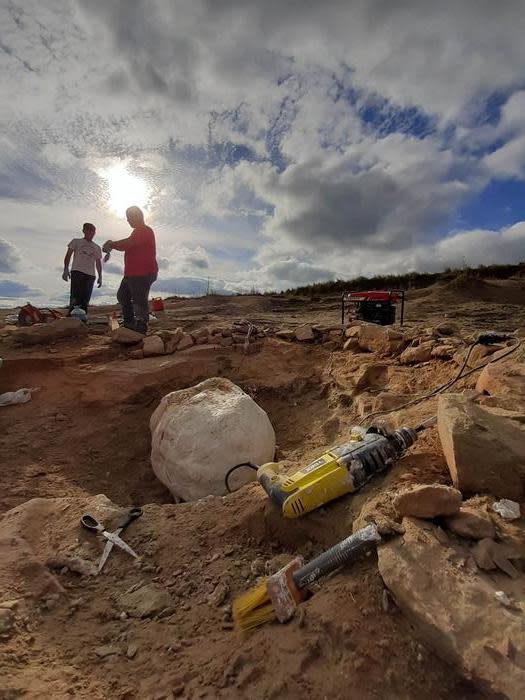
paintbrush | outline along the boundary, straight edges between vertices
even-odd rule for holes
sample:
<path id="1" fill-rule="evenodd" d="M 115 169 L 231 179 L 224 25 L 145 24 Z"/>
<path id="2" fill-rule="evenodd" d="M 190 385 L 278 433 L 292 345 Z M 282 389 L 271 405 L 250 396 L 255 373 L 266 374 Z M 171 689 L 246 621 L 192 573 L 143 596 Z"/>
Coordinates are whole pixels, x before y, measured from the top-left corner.
<path id="1" fill-rule="evenodd" d="M 233 617 L 236 629 L 243 631 L 251 629 L 276 619 L 282 623 L 288 621 L 294 614 L 298 604 L 306 598 L 308 586 L 352 560 L 381 540 L 375 524 L 371 524 L 343 540 L 305 565 L 300 557 L 294 559 L 279 571 L 234 600 L 232 607 Z"/>

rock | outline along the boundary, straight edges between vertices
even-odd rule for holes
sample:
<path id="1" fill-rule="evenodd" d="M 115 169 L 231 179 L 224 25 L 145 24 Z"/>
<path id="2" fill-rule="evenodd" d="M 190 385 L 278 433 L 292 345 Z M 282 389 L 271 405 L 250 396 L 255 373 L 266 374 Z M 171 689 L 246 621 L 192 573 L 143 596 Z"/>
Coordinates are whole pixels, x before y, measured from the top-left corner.
<path id="1" fill-rule="evenodd" d="M 408 348 L 403 351 L 399 359 L 402 364 L 412 364 L 430 361 L 432 358 L 432 351 L 435 344 L 431 341 L 425 342 L 417 346 Z"/>
<path id="2" fill-rule="evenodd" d="M 143 343 L 144 337 L 145 336 L 133 330 L 121 326 L 121 327 L 111 333 L 111 341 L 118 344 L 125 345 L 135 345 L 139 343 Z"/>
<path id="3" fill-rule="evenodd" d="M 493 355 L 498 351 L 502 349 L 502 346 L 494 345 L 487 346 L 483 345 L 476 345 L 470 353 L 467 363 L 467 367 L 473 368 L 488 361 L 489 356 Z M 469 351 L 468 348 L 457 352 L 454 356 L 454 360 L 459 366 L 463 365 Z"/>
<path id="4" fill-rule="evenodd" d="M 245 334 L 233 333 L 231 337 L 234 343 L 237 344 L 244 344 L 247 338 L 247 335 Z"/>
<path id="5" fill-rule="evenodd" d="M 219 340 L 220 345 L 226 347 L 232 346 L 234 343 L 233 339 L 230 335 L 229 337 L 221 337 Z"/>
<path id="6" fill-rule="evenodd" d="M 18 608 L 21 602 L 21 599 L 10 599 L 12 600 L 7 600 L 0 602 L 0 609 L 3 609 L 14 610 Z"/>
<path id="7" fill-rule="evenodd" d="M 510 560 L 514 560 L 523 558 L 521 554 L 510 547 L 497 543 L 493 539 L 487 538 L 479 541 L 472 551 L 476 565 L 483 570 L 494 570 L 498 568 L 515 580 L 519 575 L 517 569 L 512 565 Z"/>
<path id="8" fill-rule="evenodd" d="M 459 335 L 460 331 L 458 324 L 450 321 L 446 321 L 439 324 L 433 328 L 432 333 L 435 337 L 444 336 L 452 336 Z"/>
<path id="9" fill-rule="evenodd" d="M 262 350 L 262 346 L 263 346 L 262 342 L 254 342 L 256 343 L 251 343 L 248 345 L 244 345 L 243 347 L 243 351 L 245 355 L 253 355 L 258 353 Z"/>
<path id="10" fill-rule="evenodd" d="M 164 355 L 165 353 L 165 349 L 163 340 L 157 335 L 152 335 L 144 338 L 143 343 L 143 349 L 144 357 L 150 357 Z"/>
<path id="11" fill-rule="evenodd" d="M 462 395 L 447 394 L 439 397 L 438 406 L 438 430 L 443 450 L 454 485 L 464 494 L 477 493 L 490 493 L 499 498 L 509 498 L 519 501 L 525 499 L 525 433 L 515 421 L 488 412 Z"/>
<path id="12" fill-rule="evenodd" d="M 282 329 L 277 331 L 275 335 L 277 338 L 286 340 L 290 341 L 295 339 L 295 331 L 291 329 Z"/>
<path id="13" fill-rule="evenodd" d="M 223 604 L 229 592 L 229 587 L 224 583 L 219 583 L 215 588 L 213 592 L 208 596 L 207 600 L 208 604 L 213 606 L 218 607 Z"/>
<path id="14" fill-rule="evenodd" d="M 135 590 L 130 592 L 126 592 L 118 596 L 116 600 L 119 608 L 124 610 L 129 616 L 137 618 L 143 618 L 155 616 L 167 608 L 173 605 L 173 601 L 168 591 L 154 584 L 146 584 Z"/>
<path id="15" fill-rule="evenodd" d="M 353 378 L 354 390 L 357 394 L 365 389 L 372 389 L 383 388 L 388 382 L 388 373 L 389 369 L 388 365 L 382 364 L 370 364 L 360 368 Z"/>
<path id="16" fill-rule="evenodd" d="M 460 669 L 463 673 L 484 685 L 486 690 L 516 700 L 521 697 L 525 681 L 525 669 L 506 656 L 492 652 L 503 638 L 509 638 L 519 654 L 525 653 L 525 616 L 505 613 L 494 595 L 498 589 L 489 577 L 466 575 L 464 568 L 453 563 L 461 553 L 439 542 L 435 535 L 436 528 L 433 524 L 406 518 L 403 522 L 405 533 L 402 538 L 391 540 L 378 548 L 378 567 L 384 582 L 402 611 L 416 628 L 423 642 L 435 651 L 437 655 Z"/>
<path id="17" fill-rule="evenodd" d="M 44 324 L 37 324 L 27 327 L 19 328 L 9 336 L 16 342 L 24 346 L 50 343 L 54 341 L 66 338 L 85 336 L 88 334 L 88 329 L 85 323 L 78 319 L 70 318 L 63 318 Z"/>
<path id="18" fill-rule="evenodd" d="M 166 354 L 172 354 L 178 349 L 178 345 L 184 334 L 183 330 L 180 326 L 174 331 L 166 331 L 162 332 L 162 336 L 164 341 L 165 351 Z"/>
<path id="19" fill-rule="evenodd" d="M 144 353 L 142 349 L 137 349 L 129 352 L 129 355 L 128 355 L 130 359 L 139 360 L 144 358 Z"/>
<path id="20" fill-rule="evenodd" d="M 486 538 L 493 538 L 495 535 L 495 529 L 491 520 L 473 509 L 463 506 L 459 512 L 445 520 L 446 526 L 450 531 L 457 535 L 468 539 L 479 540 Z"/>
<path id="21" fill-rule="evenodd" d="M 15 617 L 13 611 L 7 608 L 0 608 L 0 637 L 9 636 L 12 632 L 14 627 Z"/>
<path id="22" fill-rule="evenodd" d="M 402 516 L 412 516 L 420 518 L 430 518 L 453 515 L 459 511 L 462 500 L 462 495 L 458 490 L 449 486 L 437 484 L 429 485 L 417 485 L 399 493 L 395 498 L 394 502 L 397 512 Z"/>
<path id="23" fill-rule="evenodd" d="M 359 331 L 358 335 L 359 343 L 361 349 L 372 352 L 376 352 L 383 355 L 391 355 L 403 349 L 407 342 L 404 336 L 400 333 L 388 327 L 374 324 L 364 324 L 358 327 Z"/>
<path id="24" fill-rule="evenodd" d="M 207 339 L 209 335 L 209 330 L 206 328 L 201 328 L 191 332 L 192 337 L 197 341 L 199 339 L 205 338 Z"/>
<path id="25" fill-rule="evenodd" d="M 221 495 L 225 493 L 224 479 L 227 471 L 237 464 L 249 461 L 256 464 L 262 464 L 273 460 L 275 451 L 275 434 L 267 414 L 240 388 L 225 378 L 211 378 L 187 389 L 173 392 L 165 396 L 151 418 L 152 446 L 151 460 L 155 474 L 171 491 L 173 495 L 186 501 L 196 500 L 212 494 Z M 239 470 L 236 482 L 256 479 L 256 474 L 253 469 Z"/>
<path id="26" fill-rule="evenodd" d="M 431 358 L 446 359 L 451 359 L 454 355 L 456 351 L 456 347 L 449 345 L 437 345 L 432 349 L 431 354 Z"/>
<path id="27" fill-rule="evenodd" d="M 347 351 L 357 351 L 359 348 L 359 341 L 358 339 L 354 337 L 349 337 L 345 342 L 343 346 L 343 349 Z"/>
<path id="28" fill-rule="evenodd" d="M 297 327 L 295 331 L 295 336 L 296 340 L 303 342 L 309 342 L 314 340 L 315 336 L 313 328 L 309 324 L 305 324 Z"/>
<path id="29" fill-rule="evenodd" d="M 100 658 L 104 658 L 115 655 L 119 655 L 121 653 L 119 648 L 114 645 L 106 645 L 95 648 L 95 654 Z"/>
<path id="30" fill-rule="evenodd" d="M 135 657 L 138 651 L 138 645 L 132 643 L 128 645 L 126 653 L 126 657 L 131 660 Z"/>
<path id="31" fill-rule="evenodd" d="M 46 566 L 51 569 L 60 570 L 64 567 L 75 573 L 77 573 L 82 576 L 97 576 L 97 567 L 90 561 L 77 557 L 66 555 L 60 555 L 55 557 L 49 558 L 46 562 Z"/>
<path id="32" fill-rule="evenodd" d="M 492 504 L 492 510 L 500 515 L 503 519 L 508 520 L 515 520 L 521 518 L 520 504 L 514 501 L 507 499 L 502 499 Z"/>
<path id="33" fill-rule="evenodd" d="M 525 364 L 520 362 L 512 361 L 508 360 L 488 365 L 483 369 L 477 381 L 476 388 L 477 392 L 485 392 L 491 395 L 504 396 L 510 396 L 519 403 L 525 403 Z"/>
<path id="34" fill-rule="evenodd" d="M 364 322 L 353 322 L 348 326 L 345 331 L 345 337 L 348 338 L 358 338 L 359 336 L 360 331 L 359 329 L 361 325 L 364 325 Z"/>
<path id="35" fill-rule="evenodd" d="M 181 351 L 193 346 L 194 345 L 194 341 L 192 336 L 188 333 L 184 333 L 182 337 L 177 346 L 177 350 Z"/>

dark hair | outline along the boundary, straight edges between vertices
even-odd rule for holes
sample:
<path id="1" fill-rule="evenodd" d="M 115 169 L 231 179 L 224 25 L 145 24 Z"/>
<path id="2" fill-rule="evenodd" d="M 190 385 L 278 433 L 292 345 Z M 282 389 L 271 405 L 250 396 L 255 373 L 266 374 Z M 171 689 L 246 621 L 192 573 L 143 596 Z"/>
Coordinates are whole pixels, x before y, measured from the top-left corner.
<path id="1" fill-rule="evenodd" d="M 134 218 L 136 218 L 143 222 L 144 222 L 144 215 L 141 209 L 137 206 L 130 206 L 130 207 L 126 209 L 126 217 L 130 216 Z"/>
<path id="2" fill-rule="evenodd" d="M 83 224 L 83 228 L 81 229 L 85 232 L 87 230 L 96 231 L 96 228 L 94 224 L 87 222 Z"/>

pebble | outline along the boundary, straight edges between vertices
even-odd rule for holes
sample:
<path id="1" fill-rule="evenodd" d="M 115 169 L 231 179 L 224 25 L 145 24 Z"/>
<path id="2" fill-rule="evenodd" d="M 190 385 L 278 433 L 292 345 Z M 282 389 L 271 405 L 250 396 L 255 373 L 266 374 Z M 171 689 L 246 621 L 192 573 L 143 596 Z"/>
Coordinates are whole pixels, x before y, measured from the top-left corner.
<path id="1" fill-rule="evenodd" d="M 124 611 L 120 613 L 119 618 L 119 619 L 123 621 L 128 619 L 128 614 Z"/>
<path id="2" fill-rule="evenodd" d="M 135 644 L 130 644 L 127 649 L 126 654 L 127 658 L 130 659 L 130 660 L 134 658 L 137 653 L 139 647 Z"/>

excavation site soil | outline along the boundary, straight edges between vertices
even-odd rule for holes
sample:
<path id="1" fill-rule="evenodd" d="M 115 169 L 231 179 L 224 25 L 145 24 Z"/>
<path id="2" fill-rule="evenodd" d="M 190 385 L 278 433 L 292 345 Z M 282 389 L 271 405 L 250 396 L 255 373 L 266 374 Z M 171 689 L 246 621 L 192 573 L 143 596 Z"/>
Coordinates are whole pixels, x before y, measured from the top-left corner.
<path id="1" fill-rule="evenodd" d="M 285 519 L 256 481 L 224 494 L 179 504 L 152 472 L 150 418 L 163 396 L 213 377 L 225 377 L 237 385 L 265 410 L 276 432 L 277 458 L 289 470 L 308 464 L 331 446 L 347 441 L 353 425 L 372 423 L 366 416 L 384 407 L 391 427 L 415 426 L 437 412 L 437 396 L 397 411 L 376 397 L 394 397 L 394 408 L 455 378 L 474 334 L 488 330 L 511 334 L 525 327 L 525 282 L 521 279 L 483 281 L 466 278 L 408 293 L 403 331 L 415 349 L 431 342 L 449 350 L 401 363 L 400 354 L 366 350 L 348 342 L 337 297 L 250 296 L 168 300 L 149 332 L 182 330 L 197 337 L 199 329 L 227 328 L 244 319 L 261 331 L 252 353 L 245 345 L 195 341 L 191 348 L 140 359 L 125 346 L 111 342 L 106 319 L 116 307 L 93 307 L 88 334 L 32 345 L 15 342 L 16 332 L 0 323 L 0 393 L 38 387 L 28 403 L 0 408 L 0 698 L 313 698 L 469 698 L 506 696 L 499 686 L 440 653 L 440 644 L 404 609 L 381 576 L 375 548 L 318 583 L 287 624 L 273 622 L 243 634 L 233 627 L 232 600 L 300 554 L 308 560 L 347 536 L 372 513 L 386 543 L 400 537 L 403 525 L 393 506 L 394 494 L 415 484 L 452 484 L 436 425 L 427 429 L 399 461 L 369 481 L 359 492 L 344 496 L 298 519 Z M 139 555 L 138 561 L 114 547 L 100 576 L 95 573 L 105 540 L 80 526 L 80 516 L 93 513 L 112 532 L 123 509 L 141 505 L 144 514 L 121 535 Z M 504 579 L 509 579 L 517 600 L 523 591 L 523 561 L 514 560 L 520 579 L 512 580 L 500 571 L 483 573 L 511 596 Z M 478 369 L 447 391 L 473 396 L 480 373 Z M 432 330 L 444 323 L 454 324 L 456 348 L 437 340 Z M 503 416 L 525 411 L 510 394 L 494 408 Z M 525 551 L 521 519 L 512 523 L 515 546 Z M 313 338 L 302 342 L 292 336 L 295 328 L 313 327 Z M 431 575 L 437 589 L 448 571 L 438 565 Z M 518 670 L 525 668 L 522 656 L 514 655 Z M 522 362 L 521 348 L 508 361 Z M 473 619 L 471 635 L 479 633 Z"/>

